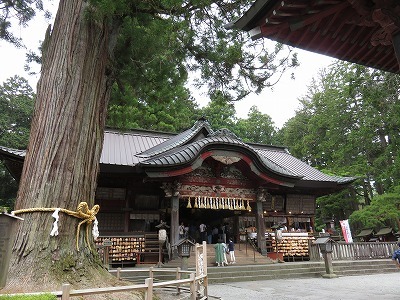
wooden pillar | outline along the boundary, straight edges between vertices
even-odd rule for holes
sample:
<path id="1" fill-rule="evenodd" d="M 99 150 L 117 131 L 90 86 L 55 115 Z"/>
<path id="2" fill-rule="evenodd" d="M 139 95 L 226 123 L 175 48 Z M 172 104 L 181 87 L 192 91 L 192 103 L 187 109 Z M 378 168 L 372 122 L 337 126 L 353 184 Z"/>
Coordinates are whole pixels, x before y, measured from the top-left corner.
<path id="1" fill-rule="evenodd" d="M 265 232 L 265 222 L 263 213 L 262 202 L 257 200 L 256 205 L 256 217 L 257 237 L 257 243 L 259 248 L 262 255 L 267 255 L 266 243 Z"/>
<path id="2" fill-rule="evenodd" d="M 265 190 L 260 188 L 258 191 L 257 195 L 256 206 L 256 217 L 257 239 L 257 243 L 259 248 L 262 255 L 267 255 L 266 243 L 265 232 L 265 222 L 262 203 L 265 201 Z"/>
<path id="3" fill-rule="evenodd" d="M 179 239 L 179 189 L 181 184 L 176 181 L 172 182 L 164 182 L 162 187 L 167 197 L 171 197 L 171 208 L 170 231 L 170 243 L 172 247 L 172 257 L 174 258 L 178 257 L 177 248 L 173 246 L 176 245 Z"/>
<path id="4" fill-rule="evenodd" d="M 171 245 L 175 245 L 178 243 L 179 239 L 179 195 L 175 195 L 171 197 L 171 218 L 170 222 L 171 226 L 170 230 Z M 173 250 L 173 258 L 177 257 L 177 252 L 175 247 Z"/>

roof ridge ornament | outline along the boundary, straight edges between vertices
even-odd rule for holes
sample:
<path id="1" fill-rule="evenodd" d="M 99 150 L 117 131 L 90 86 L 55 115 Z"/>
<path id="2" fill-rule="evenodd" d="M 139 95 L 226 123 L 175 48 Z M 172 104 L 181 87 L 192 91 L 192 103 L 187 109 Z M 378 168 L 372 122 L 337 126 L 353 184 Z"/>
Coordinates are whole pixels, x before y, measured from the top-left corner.
<path id="1" fill-rule="evenodd" d="M 239 141 L 243 141 L 240 138 L 236 136 L 233 132 L 226 128 L 222 128 L 222 129 L 217 130 L 209 134 L 208 137 L 213 137 L 224 136 L 239 140 Z"/>

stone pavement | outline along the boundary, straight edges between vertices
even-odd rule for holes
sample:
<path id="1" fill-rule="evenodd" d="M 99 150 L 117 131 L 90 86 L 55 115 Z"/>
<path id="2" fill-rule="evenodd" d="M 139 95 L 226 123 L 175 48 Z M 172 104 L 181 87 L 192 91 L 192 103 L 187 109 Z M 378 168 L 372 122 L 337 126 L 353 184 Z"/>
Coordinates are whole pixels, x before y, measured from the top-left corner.
<path id="1" fill-rule="evenodd" d="M 400 299 L 400 269 L 399 272 L 388 273 L 369 275 L 345 276 L 331 279 L 319 278 L 299 278 L 256 281 L 239 282 L 235 282 L 224 284 L 215 284 L 209 285 L 209 299 L 234 300 L 260 300 L 264 299 L 273 300 L 306 300 L 321 299 L 338 300 L 342 299 L 351 300 L 389 300 Z M 187 294 L 175 295 L 165 292 L 159 294 L 161 300 L 180 299 L 190 299 Z"/>
<path id="2" fill-rule="evenodd" d="M 275 300 L 303 300 L 322 299 L 337 300 L 341 299 L 358 300 L 362 300 L 367 299 L 372 300 L 377 299 L 381 300 L 400 299 L 400 291 L 399 287 L 400 279 L 400 271 L 398 272 L 372 275 L 352 276 L 347 276 L 330 279 L 320 278 L 288 279 L 284 279 L 261 281 L 241 282 L 225 284 L 217 284 L 209 286 L 209 295 L 220 299 L 229 300 L 235 299 L 246 300 L 264 299 Z"/>

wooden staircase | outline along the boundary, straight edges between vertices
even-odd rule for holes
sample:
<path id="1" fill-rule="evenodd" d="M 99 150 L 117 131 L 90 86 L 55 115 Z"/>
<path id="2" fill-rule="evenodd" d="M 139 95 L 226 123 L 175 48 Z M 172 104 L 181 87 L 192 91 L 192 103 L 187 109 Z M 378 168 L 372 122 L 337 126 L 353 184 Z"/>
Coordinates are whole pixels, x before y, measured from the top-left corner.
<path id="1" fill-rule="evenodd" d="M 154 264 L 158 263 L 159 257 L 159 245 L 158 234 L 156 233 L 146 233 L 144 236 L 144 247 L 140 253 L 140 264 Z"/>

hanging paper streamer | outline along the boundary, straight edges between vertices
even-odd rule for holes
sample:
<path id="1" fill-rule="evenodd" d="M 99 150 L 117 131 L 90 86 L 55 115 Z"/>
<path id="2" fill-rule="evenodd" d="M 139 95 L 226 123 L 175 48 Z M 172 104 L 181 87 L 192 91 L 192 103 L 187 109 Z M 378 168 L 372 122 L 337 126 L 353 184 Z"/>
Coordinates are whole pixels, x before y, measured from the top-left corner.
<path id="1" fill-rule="evenodd" d="M 93 225 L 92 234 L 94 239 L 96 240 L 99 236 L 98 221 L 96 217 L 94 221 L 93 220 Z"/>
<path id="2" fill-rule="evenodd" d="M 53 224 L 52 230 L 51 231 L 50 236 L 58 236 L 59 232 L 58 233 L 58 228 L 59 214 L 58 216 L 60 209 L 61 208 L 57 208 L 53 213 L 52 216 L 55 220 Z"/>

